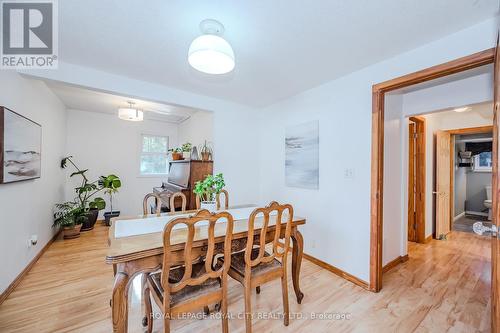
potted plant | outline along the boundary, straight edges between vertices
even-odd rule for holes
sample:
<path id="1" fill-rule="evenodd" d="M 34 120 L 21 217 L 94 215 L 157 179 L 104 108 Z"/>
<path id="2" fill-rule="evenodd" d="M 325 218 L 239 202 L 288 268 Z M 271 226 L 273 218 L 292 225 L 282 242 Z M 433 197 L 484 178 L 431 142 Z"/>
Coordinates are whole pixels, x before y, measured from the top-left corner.
<path id="1" fill-rule="evenodd" d="M 223 176 L 224 174 L 220 173 L 215 175 L 207 175 L 203 181 L 199 181 L 195 183 L 194 192 L 200 199 L 201 209 L 206 209 L 210 211 L 216 211 L 216 206 L 215 195 L 219 193 L 224 188 L 225 184 Z"/>
<path id="2" fill-rule="evenodd" d="M 75 188 L 76 196 L 74 200 L 63 204 L 66 208 L 74 204 L 74 208 L 78 208 L 84 218 L 79 218 L 79 222 L 82 224 L 81 231 L 85 231 L 93 229 L 98 217 L 98 212 L 106 207 L 106 203 L 102 197 L 95 197 L 98 193 L 108 188 L 109 184 L 103 182 L 100 180 L 110 176 L 103 176 L 98 180 L 90 182 L 85 173 L 89 170 L 88 169 L 82 170 L 72 161 L 72 155 L 61 159 L 61 167 L 66 169 L 68 162 L 77 170 L 71 174 L 70 177 L 81 177 L 81 185 Z"/>
<path id="3" fill-rule="evenodd" d="M 207 143 L 206 139 L 204 142 L 204 145 L 200 148 L 201 160 L 204 161 L 208 161 L 212 160 L 212 150 Z"/>
<path id="4" fill-rule="evenodd" d="M 169 152 L 171 152 L 172 160 L 181 160 L 183 159 L 182 148 L 178 147 L 178 148 L 169 149 Z"/>
<path id="5" fill-rule="evenodd" d="M 189 159 L 191 158 L 192 144 L 188 142 L 186 143 L 184 143 L 181 147 L 182 152 L 185 159 Z"/>
<path id="6" fill-rule="evenodd" d="M 80 232 L 83 222 L 88 219 L 87 214 L 76 202 L 64 202 L 66 203 L 56 204 L 56 211 L 54 214 L 54 219 L 53 226 L 58 226 L 63 228 L 63 235 L 64 239 L 78 238 L 80 236 Z"/>
<path id="7" fill-rule="evenodd" d="M 113 211 L 113 195 L 118 192 L 118 191 L 121 186 L 121 180 L 115 175 L 110 175 L 108 176 L 101 176 L 100 182 L 105 189 L 104 192 L 105 194 L 109 195 L 110 211 L 104 213 L 105 223 L 108 226 L 110 226 L 110 218 L 116 217 L 120 215 L 120 211 Z"/>

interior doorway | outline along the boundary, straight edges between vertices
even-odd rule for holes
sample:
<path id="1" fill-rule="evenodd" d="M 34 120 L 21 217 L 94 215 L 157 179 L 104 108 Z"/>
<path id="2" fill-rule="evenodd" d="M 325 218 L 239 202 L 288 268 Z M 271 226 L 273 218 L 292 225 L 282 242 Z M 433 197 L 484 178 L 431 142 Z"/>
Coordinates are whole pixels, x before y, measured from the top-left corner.
<path id="1" fill-rule="evenodd" d="M 499 171 L 498 167 L 499 159 L 498 150 L 499 128 L 500 96 L 500 49 L 497 41 L 497 47 L 420 71 L 378 84 L 373 86 L 372 121 L 372 159 L 371 214 L 370 277 L 370 290 L 379 291 L 382 287 L 383 224 L 384 152 L 384 109 L 386 93 L 402 88 L 445 77 L 490 64 L 494 64 L 494 82 L 493 87 L 494 97 L 493 148 L 492 156 L 493 162 L 493 180 L 492 184 L 493 202 L 493 227 L 498 226 L 499 203 L 497 198 L 499 188 L 498 183 Z M 498 258 L 500 254 L 500 240 L 495 232 L 491 238 L 492 252 L 491 262 L 492 272 L 492 296 L 492 330 L 497 330 L 500 324 L 500 306 L 499 301 L 500 275 L 498 265 Z"/>

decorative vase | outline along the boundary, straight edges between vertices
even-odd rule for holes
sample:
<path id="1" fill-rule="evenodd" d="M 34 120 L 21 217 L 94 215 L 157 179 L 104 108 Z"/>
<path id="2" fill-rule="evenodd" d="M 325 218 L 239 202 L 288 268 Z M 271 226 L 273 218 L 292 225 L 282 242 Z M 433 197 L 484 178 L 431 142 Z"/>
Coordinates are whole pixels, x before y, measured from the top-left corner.
<path id="1" fill-rule="evenodd" d="M 181 153 L 176 152 L 172 152 L 172 160 L 182 160 L 183 158 L 183 154 Z"/>
<path id="2" fill-rule="evenodd" d="M 77 224 L 79 225 L 69 226 L 64 226 L 63 229 L 63 238 L 66 239 L 71 239 L 80 237 L 80 231 L 82 227 L 82 224 Z"/>
<path id="3" fill-rule="evenodd" d="M 84 221 L 83 222 L 81 226 L 81 231 L 88 231 L 93 229 L 97 220 L 99 210 L 95 208 L 91 208 L 87 213 L 86 216 L 86 220 Z"/>
<path id="4" fill-rule="evenodd" d="M 191 160 L 199 160 L 198 151 L 196 146 L 194 146 L 191 153 Z"/>
<path id="5" fill-rule="evenodd" d="M 215 212 L 216 210 L 216 201 L 201 201 L 200 205 L 200 209 L 205 209 L 211 212 Z"/>

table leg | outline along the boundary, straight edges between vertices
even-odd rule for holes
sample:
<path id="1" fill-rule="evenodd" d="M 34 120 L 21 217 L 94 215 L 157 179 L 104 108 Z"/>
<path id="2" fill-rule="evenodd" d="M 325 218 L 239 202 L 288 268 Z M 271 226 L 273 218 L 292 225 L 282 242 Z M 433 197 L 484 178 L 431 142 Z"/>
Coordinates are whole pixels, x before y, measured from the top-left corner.
<path id="1" fill-rule="evenodd" d="M 300 289 L 299 282 L 299 278 L 302 259 L 303 253 L 303 238 L 300 232 L 295 227 L 291 235 L 293 244 L 292 255 L 292 278 L 294 290 L 297 298 L 297 301 L 300 305 L 304 295 Z"/>
<path id="2" fill-rule="evenodd" d="M 126 333 L 128 324 L 128 296 L 129 276 L 124 272 L 118 271 L 115 276 L 115 280 L 113 288 L 112 299 L 112 314 L 113 332 L 118 333 Z"/>

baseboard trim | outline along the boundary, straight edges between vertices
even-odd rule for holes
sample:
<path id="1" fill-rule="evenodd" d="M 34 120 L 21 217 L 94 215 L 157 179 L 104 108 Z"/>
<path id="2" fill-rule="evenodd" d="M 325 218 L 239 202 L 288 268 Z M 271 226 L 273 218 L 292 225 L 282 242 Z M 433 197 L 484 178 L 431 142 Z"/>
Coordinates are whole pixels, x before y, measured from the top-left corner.
<path id="1" fill-rule="evenodd" d="M 409 260 L 409 257 L 407 253 L 406 255 L 400 256 L 391 261 L 384 266 L 383 267 L 383 273 L 385 273 L 387 272 L 393 268 Z"/>
<path id="2" fill-rule="evenodd" d="M 0 296 L 0 305 L 2 304 L 28 273 L 38 260 L 50 246 L 57 238 L 61 232 L 59 230 L 47 243 L 38 253 L 18 275 Z"/>
<path id="3" fill-rule="evenodd" d="M 430 242 L 431 240 L 432 242 L 433 236 L 432 235 L 428 235 L 430 236 L 426 237 L 424 242 L 425 244 Z"/>
<path id="4" fill-rule="evenodd" d="M 454 222 L 460 218 L 464 216 L 465 216 L 465 211 L 461 213 L 454 217 Z"/>
<path id="5" fill-rule="evenodd" d="M 303 257 L 313 263 L 320 267 L 325 269 L 354 284 L 363 288 L 370 291 L 368 282 L 365 281 L 342 270 L 323 261 L 305 253 L 303 253 Z"/>
<path id="6" fill-rule="evenodd" d="M 488 213 L 483 212 L 471 211 L 466 211 L 465 213 L 467 214 L 481 216 L 488 216 Z"/>

